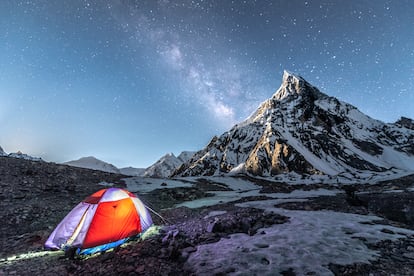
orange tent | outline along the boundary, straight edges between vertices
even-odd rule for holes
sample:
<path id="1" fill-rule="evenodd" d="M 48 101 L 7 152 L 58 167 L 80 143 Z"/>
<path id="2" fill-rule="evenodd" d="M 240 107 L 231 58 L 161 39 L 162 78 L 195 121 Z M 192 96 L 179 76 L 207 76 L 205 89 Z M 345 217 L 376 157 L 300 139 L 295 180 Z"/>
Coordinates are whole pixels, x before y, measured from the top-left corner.
<path id="1" fill-rule="evenodd" d="M 129 238 L 137 235 L 148 229 L 152 224 L 152 220 L 148 210 L 140 200 L 132 193 L 126 190 L 118 188 L 103 189 L 93 194 L 80 203 L 62 220 L 49 237 L 45 244 L 45 248 L 64 249 L 72 247 L 79 248 L 78 253 L 85 254 L 91 254 L 97 252 L 106 250 L 124 243 Z"/>

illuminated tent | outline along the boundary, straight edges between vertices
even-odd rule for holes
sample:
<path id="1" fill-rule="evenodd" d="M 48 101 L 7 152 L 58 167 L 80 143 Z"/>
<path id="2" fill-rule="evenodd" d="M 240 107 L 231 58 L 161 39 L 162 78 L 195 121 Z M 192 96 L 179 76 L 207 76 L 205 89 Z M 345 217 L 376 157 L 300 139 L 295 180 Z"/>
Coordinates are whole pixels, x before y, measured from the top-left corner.
<path id="1" fill-rule="evenodd" d="M 46 248 L 56 249 L 79 248 L 78 253 L 83 254 L 90 254 L 112 248 L 121 244 L 128 240 L 128 238 L 136 236 L 149 228 L 152 224 L 152 219 L 147 209 L 141 201 L 133 194 L 126 190 L 118 188 L 109 188 L 100 190 L 88 197 L 77 205 L 58 225 L 49 237 L 45 244 Z"/>

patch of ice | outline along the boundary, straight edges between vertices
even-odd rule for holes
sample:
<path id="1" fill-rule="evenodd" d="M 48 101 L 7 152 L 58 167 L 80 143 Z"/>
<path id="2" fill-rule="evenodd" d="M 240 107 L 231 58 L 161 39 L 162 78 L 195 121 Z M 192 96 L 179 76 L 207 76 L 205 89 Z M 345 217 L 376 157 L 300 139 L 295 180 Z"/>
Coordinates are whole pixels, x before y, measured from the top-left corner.
<path id="1" fill-rule="evenodd" d="M 208 219 L 208 218 L 217 216 L 222 215 L 227 213 L 227 211 L 210 211 L 212 212 L 208 212 L 210 213 L 203 218 L 204 219 Z"/>
<path id="2" fill-rule="evenodd" d="M 342 193 L 342 191 L 336 190 L 319 189 L 311 190 L 295 190 L 290 193 L 260 193 L 261 188 L 245 180 L 237 179 L 231 179 L 235 182 L 233 182 L 227 178 L 216 178 L 222 181 L 226 180 L 229 182 L 219 182 L 222 183 L 226 183 L 230 187 L 238 189 L 239 190 L 227 191 L 211 191 L 213 196 L 202 198 L 195 200 L 189 201 L 185 201 L 175 206 L 180 207 L 197 208 L 211 206 L 218 204 L 222 204 L 239 200 L 246 197 L 263 196 L 280 199 L 288 199 L 292 201 L 299 201 L 296 199 L 303 199 L 322 196 L 333 196 L 339 193 Z M 241 183 L 245 183 L 244 190 L 240 188 L 242 186 L 236 185 Z M 258 187 L 259 188 L 251 189 L 248 188 Z"/>
<path id="3" fill-rule="evenodd" d="M 274 198 L 309 198 L 323 196 L 333 196 L 339 193 L 342 193 L 342 191 L 336 190 L 337 189 L 333 190 L 324 189 L 320 188 L 321 189 L 309 190 L 295 190 L 290 193 L 279 193 L 265 194 L 268 196 Z"/>
<path id="4" fill-rule="evenodd" d="M 386 181 L 395 179 L 409 175 L 413 174 L 413 171 L 407 171 L 394 168 L 390 170 L 383 172 L 361 171 L 355 171 L 354 174 L 348 173 L 341 173 L 337 175 L 301 175 L 293 172 L 281 174 L 274 176 L 273 179 L 268 177 L 260 177 L 256 176 L 257 179 L 262 179 L 268 181 L 282 182 L 288 184 L 292 185 L 305 184 L 305 185 L 318 183 L 330 184 L 335 186 L 339 184 L 374 184 L 380 181 Z"/>
<path id="5" fill-rule="evenodd" d="M 105 187 L 111 187 L 115 185 L 113 183 L 109 183 L 105 181 L 103 181 L 97 184 Z"/>
<path id="6" fill-rule="evenodd" d="M 201 245 L 197 247 L 197 251 L 191 254 L 185 265 L 194 270 L 196 275 L 208 275 L 224 273 L 230 270 L 239 275 L 274 275 L 290 269 L 297 275 L 334 275 L 327 267 L 330 263 L 342 265 L 347 265 L 355 263 L 369 263 L 374 260 L 380 255 L 378 251 L 369 249 L 362 240 L 373 243 L 383 240 L 395 240 L 410 235 L 414 235 L 414 231 L 382 224 L 365 224 L 381 219 L 377 217 L 327 211 L 293 211 L 273 207 L 278 200 L 266 200 L 237 204 L 238 206 L 260 208 L 264 209 L 269 212 L 274 212 L 290 217 L 289 222 L 259 229 L 258 234 L 251 236 L 241 233 L 232 235 L 228 238 L 222 238 L 219 242 Z M 382 232 L 384 228 L 393 232 Z"/>
<path id="7" fill-rule="evenodd" d="M 395 190 L 387 190 L 383 192 L 385 193 L 400 193 L 405 191 L 403 190 L 397 189 Z"/>
<path id="8" fill-rule="evenodd" d="M 244 193 L 232 191 L 219 191 L 211 192 L 215 194 L 214 195 L 214 196 L 202 198 L 195 200 L 191 201 L 187 201 L 176 205 L 176 207 L 180 207 L 197 208 L 211 206 L 230 202 L 235 201 L 241 199 L 245 197 L 258 196 L 259 194 L 259 190 L 251 190 L 253 191 L 242 192 Z"/>
<path id="9" fill-rule="evenodd" d="M 204 178 L 212 182 L 223 184 L 225 185 L 231 189 L 237 191 L 245 191 L 250 190 L 261 189 L 261 187 L 255 184 L 250 181 L 239 178 L 231 177 L 220 177 L 216 176 L 218 177 L 210 177 Z"/>
<path id="10" fill-rule="evenodd" d="M 123 179 L 127 185 L 127 189 L 132 192 L 143 193 L 147 193 L 157 189 L 164 188 L 190 187 L 192 186 L 192 183 L 177 180 L 164 179 L 152 178 L 136 177 L 127 178 Z"/>

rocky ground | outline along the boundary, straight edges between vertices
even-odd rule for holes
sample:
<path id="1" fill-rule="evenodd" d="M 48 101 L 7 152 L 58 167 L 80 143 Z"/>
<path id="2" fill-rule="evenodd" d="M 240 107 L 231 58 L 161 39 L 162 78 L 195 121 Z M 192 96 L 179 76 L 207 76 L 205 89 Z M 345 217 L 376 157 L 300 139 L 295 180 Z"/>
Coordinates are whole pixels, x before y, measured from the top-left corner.
<path id="1" fill-rule="evenodd" d="M 153 215 L 158 232 L 143 241 L 133 241 L 123 247 L 88 258 L 70 258 L 59 252 L 43 252 L 43 244 L 52 230 L 59 222 L 76 204 L 87 196 L 104 187 L 98 184 L 104 181 L 120 187 L 126 186 L 122 180 L 125 176 L 43 162 L 36 162 L 0 156 L 0 213 L 2 220 L 0 226 L 1 240 L 0 255 L 0 275 L 175 275 L 192 275 L 192 269 L 184 264 L 189 255 L 197 250 L 197 245 L 215 242 L 222 238 L 234 233 L 256 234 L 261 228 L 288 222 L 290 218 L 274 213 L 269 213 L 259 209 L 238 207 L 231 203 L 225 203 L 208 207 L 191 209 L 186 207 L 174 208 L 174 205 L 185 200 L 209 197 L 214 190 L 227 190 L 225 186 L 202 181 L 192 187 L 161 189 L 140 196 L 143 200 L 160 213 L 165 220 Z M 334 196 L 316 197 L 304 202 L 288 202 L 276 206 L 292 210 L 330 210 L 358 214 L 374 214 L 382 218 L 382 223 L 414 229 L 414 193 L 409 189 L 414 183 L 414 175 L 370 186 L 347 186 L 343 192 Z M 387 240 L 368 246 L 379 252 L 380 257 L 369 265 L 360 263 L 346 266 L 330 264 L 329 269 L 336 275 L 414 275 L 414 241 L 411 237 L 394 241 Z M 281 183 L 277 184 L 255 179 L 256 184 L 262 187 L 262 195 L 249 198 L 244 198 L 236 202 L 265 199 L 266 193 L 283 192 L 290 192 L 296 189 L 315 189 L 320 188 L 333 189 L 327 185 L 303 186 L 294 187 Z M 220 216 L 212 217 L 208 215 L 215 211 L 222 212 Z M 286 270 L 282 275 L 295 275 L 293 270 Z M 230 274 L 236 271 L 230 267 L 222 274 Z M 31 252 L 28 256 L 20 254 Z"/>

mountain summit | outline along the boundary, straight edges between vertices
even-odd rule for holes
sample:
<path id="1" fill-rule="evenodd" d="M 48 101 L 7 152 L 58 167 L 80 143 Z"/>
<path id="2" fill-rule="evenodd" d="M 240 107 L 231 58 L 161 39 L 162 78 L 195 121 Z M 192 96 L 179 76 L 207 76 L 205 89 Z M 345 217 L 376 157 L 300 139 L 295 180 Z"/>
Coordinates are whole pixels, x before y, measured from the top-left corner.
<path id="1" fill-rule="evenodd" d="M 308 92 L 315 93 L 320 93 L 316 88 L 312 86 L 305 80 L 301 77 L 290 72 L 285 70 L 283 75 L 283 79 L 282 84 L 281 86 L 273 96 L 272 99 L 277 100 L 282 100 L 288 97 L 301 95 L 303 93 L 310 93 Z"/>
<path id="2" fill-rule="evenodd" d="M 285 71 L 281 86 L 271 98 L 263 102 L 255 112 L 247 119 L 219 137 L 214 137 L 206 147 L 198 152 L 187 162 L 174 172 L 173 176 L 217 175 L 217 174 L 242 172 L 262 176 L 276 175 L 281 173 L 294 172 L 301 174 L 314 174 L 333 175 L 345 174 L 355 177 L 365 176 L 370 173 L 380 173 L 392 170 L 414 171 L 414 130 L 408 127 L 408 123 L 387 124 L 371 118 L 361 112 L 355 107 L 325 94 L 298 75 Z"/>
<path id="3" fill-rule="evenodd" d="M 190 159 L 194 153 L 190 151 L 182 151 L 177 158 L 173 153 L 169 153 L 160 158 L 160 159 L 144 171 L 143 176 L 161 178 L 165 178 L 172 174 L 175 170 Z"/>
<path id="4" fill-rule="evenodd" d="M 98 159 L 92 156 L 87 156 L 89 157 L 83 157 L 77 160 L 75 160 L 63 163 L 64 164 L 71 166 L 90 169 L 119 174 L 120 172 L 118 168 L 111 164 Z"/>

